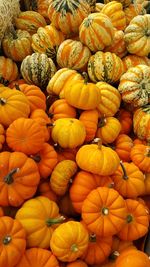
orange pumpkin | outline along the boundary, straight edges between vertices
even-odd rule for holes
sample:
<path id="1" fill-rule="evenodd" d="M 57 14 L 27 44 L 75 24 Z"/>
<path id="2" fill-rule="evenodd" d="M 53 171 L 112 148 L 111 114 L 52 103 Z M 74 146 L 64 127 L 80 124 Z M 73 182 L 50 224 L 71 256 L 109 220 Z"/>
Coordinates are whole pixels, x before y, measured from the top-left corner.
<path id="1" fill-rule="evenodd" d="M 3 57 L 5 56 L 0 56 L 0 83 L 4 84 L 6 86 L 11 82 L 17 79 L 19 74 L 18 68 L 15 62 L 13 62 L 13 60 L 9 58 Z"/>
<path id="2" fill-rule="evenodd" d="M 135 110 L 133 117 L 133 128 L 134 132 L 137 136 L 139 139 L 148 141 L 149 143 L 150 137 L 150 105 L 147 105 Z"/>
<path id="3" fill-rule="evenodd" d="M 118 154 L 120 159 L 123 161 L 129 162 L 131 161 L 130 154 L 131 150 L 133 146 L 133 141 L 128 135 L 124 134 L 119 134 L 114 143 L 114 148 L 117 153 Z"/>
<path id="4" fill-rule="evenodd" d="M 150 266 L 150 262 L 149 258 L 144 252 L 137 250 L 131 250 L 133 249 L 129 250 L 128 249 L 126 250 L 120 254 L 121 255 L 117 258 L 116 265 L 114 266 L 119 267 L 126 267 L 128 263 L 130 267 L 148 267 Z"/>
<path id="5" fill-rule="evenodd" d="M 64 196 L 63 195 L 59 201 L 59 208 L 61 213 L 65 216 L 66 216 L 70 218 L 71 217 L 76 217 L 78 215 L 73 206 L 69 195 L 69 192 L 67 192 Z"/>
<path id="6" fill-rule="evenodd" d="M 124 39 L 124 32 L 120 30 L 116 30 L 114 35 L 114 39 L 111 45 L 107 46 L 104 50 L 104 52 L 109 52 L 114 53 L 121 58 L 123 58 L 127 53 L 127 51 Z"/>
<path id="7" fill-rule="evenodd" d="M 135 55 L 130 55 L 130 54 L 126 56 L 122 59 L 123 65 L 124 63 L 124 67 L 125 73 L 129 68 L 134 67 L 137 65 L 143 65 L 141 64 L 145 65 L 150 66 L 150 59 L 147 58 L 149 57 L 144 57 L 143 55 L 143 57 Z"/>
<path id="8" fill-rule="evenodd" d="M 0 262 L 0 266 L 14 267 L 21 259 L 25 251 L 26 245 L 26 235 L 25 231 L 22 226 L 18 221 L 6 216 L 2 216 L 4 217 L 0 217 L 0 238 L 1 242 L 0 247 L 0 255 L 1 253 Z"/>
<path id="9" fill-rule="evenodd" d="M 58 197 L 52 189 L 48 181 L 42 180 L 38 187 L 38 194 L 39 196 L 43 196 L 48 198 L 53 201 L 56 202 L 58 201 Z"/>
<path id="10" fill-rule="evenodd" d="M 138 4 L 137 0 L 135 5 L 135 3 L 132 4 L 132 2 L 128 7 L 124 8 L 124 10 L 126 21 L 126 25 L 128 26 L 131 20 L 135 17 L 143 13 L 144 13 L 144 12 L 143 8 L 141 4 Z"/>
<path id="11" fill-rule="evenodd" d="M 144 181 L 145 187 L 145 191 L 143 195 L 147 195 L 147 197 L 150 193 L 150 173 L 146 173 L 144 174 L 145 178 Z"/>
<path id="12" fill-rule="evenodd" d="M 77 261 L 74 261 L 70 263 L 67 264 L 66 267 L 88 267 L 88 266 L 84 261 L 80 260 L 75 260 Z"/>
<path id="13" fill-rule="evenodd" d="M 35 193 L 40 180 L 40 176 L 38 170 L 38 169 L 34 161 L 26 156 L 26 155 L 20 152 L 9 152 L 5 151 L 0 153 L 0 175 L 0 205 L 5 206 L 9 206 L 9 205 L 17 207 L 21 205 L 25 200 L 31 198 Z"/>
<path id="14" fill-rule="evenodd" d="M 2 124 L 0 124 L 0 150 L 2 150 L 3 144 L 5 141 L 5 132 L 4 128 Z"/>
<path id="15" fill-rule="evenodd" d="M 16 80 L 15 80 L 9 83 L 8 86 L 8 87 L 12 89 L 15 88 L 17 87 L 15 86 L 18 86 L 22 84 L 26 83 L 24 79 L 18 79 Z"/>
<path id="16" fill-rule="evenodd" d="M 118 169 L 111 177 L 114 182 L 114 188 L 124 197 L 132 198 L 136 198 L 138 196 L 142 195 L 145 190 L 144 181 L 144 175 L 140 170 L 133 162 L 129 163 L 125 162 L 124 163 L 120 162 L 120 165 Z"/>
<path id="17" fill-rule="evenodd" d="M 132 149 L 130 154 L 131 158 L 135 165 L 137 165 L 141 171 L 145 172 L 150 173 L 150 146 L 142 144 L 136 144 Z"/>
<path id="18" fill-rule="evenodd" d="M 131 132 L 132 126 L 132 114 L 131 112 L 126 110 L 122 108 L 121 108 L 117 114 L 116 115 L 118 116 L 116 116 L 120 122 L 121 124 L 121 129 L 120 134 L 129 134 Z"/>
<path id="19" fill-rule="evenodd" d="M 49 251 L 45 249 L 39 248 L 31 248 L 26 250 L 23 256 L 19 262 L 15 267 L 32 267 L 30 266 L 37 267 L 45 267 L 49 266 L 54 267 L 59 267 L 59 265 L 58 261 L 54 255 Z"/>
<path id="20" fill-rule="evenodd" d="M 136 240 L 143 236 L 148 232 L 149 222 L 149 215 L 148 211 L 143 204 L 136 200 L 132 199 L 126 199 L 125 202 L 126 202 L 127 210 L 125 221 L 125 223 L 122 227 L 121 231 L 118 234 L 119 238 L 123 240 L 130 241 Z"/>
<path id="21" fill-rule="evenodd" d="M 64 148 L 66 149 L 61 148 L 58 144 L 54 146 L 56 147 L 55 148 L 57 153 L 58 158 L 58 162 L 62 161 L 63 160 L 71 160 L 75 161 L 76 157 L 76 155 L 78 148 L 70 149 L 72 148 Z"/>
<path id="22" fill-rule="evenodd" d="M 67 99 L 59 99 L 55 101 L 54 101 L 52 105 L 50 106 L 49 110 L 49 114 L 50 118 L 55 121 L 56 120 L 62 118 L 76 118 L 76 110 L 73 106 L 69 105 L 67 101 L 65 100 Z"/>

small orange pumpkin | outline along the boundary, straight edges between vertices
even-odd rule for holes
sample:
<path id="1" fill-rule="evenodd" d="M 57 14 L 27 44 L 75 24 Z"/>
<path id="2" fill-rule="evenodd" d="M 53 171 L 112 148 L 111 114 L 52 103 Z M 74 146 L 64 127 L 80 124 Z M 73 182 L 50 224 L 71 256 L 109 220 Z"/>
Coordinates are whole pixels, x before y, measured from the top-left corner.
<path id="1" fill-rule="evenodd" d="M 58 200 L 58 197 L 52 189 L 48 181 L 42 180 L 38 187 L 38 195 L 40 196 L 44 196 L 55 202 L 59 201 Z"/>
<path id="2" fill-rule="evenodd" d="M 116 116 L 120 122 L 121 124 L 121 129 L 120 134 L 129 134 L 131 131 L 133 122 L 132 119 L 132 114 L 131 112 L 126 110 L 122 108 L 121 108 L 116 115 Z"/>
<path id="3" fill-rule="evenodd" d="M 0 124 L 0 150 L 2 150 L 3 144 L 5 141 L 5 132 L 4 128 L 2 124 Z"/>
<path id="4" fill-rule="evenodd" d="M 149 258 L 144 252 L 137 250 L 128 250 L 128 249 L 126 250 L 120 254 L 121 255 L 117 258 L 116 265 L 114 266 L 119 267 L 126 267 L 128 263 L 130 267 L 148 267 L 150 266 L 150 262 Z"/>
<path id="5" fill-rule="evenodd" d="M 11 82 L 17 79 L 19 74 L 18 68 L 16 64 L 12 59 L 4 57 L 5 56 L 0 56 L 0 83 L 4 84 L 4 86 L 6 86 Z"/>
<path id="6" fill-rule="evenodd" d="M 49 115 L 54 121 L 61 118 L 76 118 L 76 110 L 73 106 L 69 105 L 67 101 L 65 100 L 67 99 L 59 99 L 55 101 L 54 101 L 52 105 L 50 106 L 49 111 Z"/>
<path id="7" fill-rule="evenodd" d="M 114 143 L 114 148 L 117 153 L 122 161 L 130 162 L 131 161 L 130 154 L 131 150 L 133 146 L 133 141 L 128 135 L 124 134 L 119 134 Z"/>

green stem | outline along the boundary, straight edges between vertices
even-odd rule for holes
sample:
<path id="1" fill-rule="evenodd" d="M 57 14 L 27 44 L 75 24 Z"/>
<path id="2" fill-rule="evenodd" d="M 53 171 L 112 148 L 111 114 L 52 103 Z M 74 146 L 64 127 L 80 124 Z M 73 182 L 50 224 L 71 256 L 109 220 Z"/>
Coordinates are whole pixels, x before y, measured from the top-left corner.
<path id="1" fill-rule="evenodd" d="M 77 252 L 78 250 L 78 248 L 76 244 L 73 244 L 71 247 L 71 251 L 73 252 Z"/>
<path id="2" fill-rule="evenodd" d="M 133 216 L 129 214 L 130 215 L 127 215 L 126 219 L 127 223 L 131 223 L 133 220 Z"/>
<path id="3" fill-rule="evenodd" d="M 55 224 L 57 224 L 62 223 L 65 219 L 65 217 L 63 216 L 61 216 L 57 218 L 48 218 L 46 221 L 46 225 L 49 227 Z"/>
<path id="4" fill-rule="evenodd" d="M 5 236 L 3 239 L 3 243 L 4 245 L 8 245 L 11 241 L 12 240 L 11 236 L 7 235 L 9 236 Z"/>
<path id="5" fill-rule="evenodd" d="M 83 72 L 82 75 L 84 79 L 84 83 L 87 84 L 88 82 L 88 74 L 85 72 Z"/>
<path id="6" fill-rule="evenodd" d="M 17 173 L 19 170 L 19 168 L 15 168 L 9 172 L 4 178 L 4 182 L 7 184 L 12 184 L 14 182 L 13 175 Z"/>
<path id="7" fill-rule="evenodd" d="M 125 168 L 122 161 L 120 161 L 120 163 L 123 173 L 123 178 L 124 180 L 128 180 L 128 176 Z"/>

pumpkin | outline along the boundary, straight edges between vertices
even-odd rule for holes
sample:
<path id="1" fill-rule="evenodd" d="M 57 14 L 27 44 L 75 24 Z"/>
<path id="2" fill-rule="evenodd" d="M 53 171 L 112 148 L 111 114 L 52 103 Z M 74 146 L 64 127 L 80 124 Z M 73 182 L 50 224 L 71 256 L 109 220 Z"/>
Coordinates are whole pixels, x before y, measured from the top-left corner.
<path id="1" fill-rule="evenodd" d="M 48 93 L 49 94 L 53 93 L 54 94 L 59 95 L 60 98 L 64 98 L 64 88 L 67 87 L 73 81 L 83 80 L 83 77 L 75 70 L 74 70 L 67 68 L 63 68 L 59 70 L 58 70 L 50 80 L 48 84 L 46 89 Z"/>
<path id="2" fill-rule="evenodd" d="M 132 199 L 127 199 L 125 200 L 127 208 L 127 212 L 125 220 L 126 224 L 123 226 L 121 230 L 118 234 L 119 238 L 123 240 L 132 241 L 138 239 L 143 236 L 147 233 L 149 224 L 149 220 L 148 211 L 143 204 L 136 200 Z"/>
<path id="3" fill-rule="evenodd" d="M 131 112 L 126 110 L 122 108 L 121 108 L 116 115 L 118 115 L 115 117 L 117 117 L 121 124 L 121 129 L 120 134 L 129 134 L 131 132 L 132 126 L 132 114 Z"/>
<path id="4" fill-rule="evenodd" d="M 85 128 L 83 124 L 80 120 L 72 118 L 63 118 L 56 120 L 53 127 L 52 128 L 51 136 L 54 142 L 59 144 L 62 148 L 75 148 L 78 146 L 82 145 L 84 141 L 86 136 L 86 132 Z M 65 132 L 65 136 L 64 134 Z"/>
<path id="5" fill-rule="evenodd" d="M 96 4 L 96 0 L 87 0 L 87 1 L 89 4 L 91 8 L 91 12 L 95 12 Z"/>
<path id="6" fill-rule="evenodd" d="M 150 52 L 150 45 L 149 34 L 150 36 L 149 29 L 150 18 L 149 14 L 144 14 L 146 15 L 139 15 L 135 17 L 131 20 L 129 25 L 126 28 L 124 37 L 127 49 L 129 53 L 134 54 L 140 56 L 148 56 L 148 55 Z"/>
<path id="7" fill-rule="evenodd" d="M 80 114 L 79 120 L 84 124 L 86 131 L 86 135 L 85 142 L 88 142 L 93 140 L 95 136 L 97 128 L 98 120 L 98 111 L 95 109 L 91 110 L 88 110 L 82 111 L 81 116 Z"/>
<path id="8" fill-rule="evenodd" d="M 67 191 L 69 185 L 70 179 L 74 176 L 77 171 L 77 166 L 75 162 L 71 160 L 63 160 L 57 164 L 52 172 L 50 179 L 50 184 L 52 189 L 56 194 L 61 196 L 65 194 Z"/>
<path id="9" fill-rule="evenodd" d="M 38 170 L 38 169 L 34 161 L 26 156 L 24 153 L 18 152 L 9 152 L 5 151 L 0 153 L 0 163 L 1 161 L 0 170 L 0 205 L 5 206 L 9 206 L 9 205 L 17 207 L 21 205 L 25 200 L 31 198 L 35 193 L 40 180 L 40 176 Z"/>
<path id="10" fill-rule="evenodd" d="M 3 49 L 5 55 L 15 61 L 19 61 L 20 62 L 27 56 L 32 54 L 31 41 L 31 35 L 26 31 L 20 30 L 16 30 L 16 31 L 13 29 L 6 33 L 2 41 L 2 45 Z"/>
<path id="11" fill-rule="evenodd" d="M 79 27 L 79 26 L 85 17 L 87 17 L 90 12 L 91 12 L 91 8 L 89 2 L 84 0 L 78 0 L 75 2 L 72 0 L 69 1 L 69 2 L 66 0 L 59 0 L 61 1 L 55 0 L 50 0 L 49 2 L 48 15 L 49 18 L 52 23 L 56 28 L 60 29 L 63 33 L 68 34 L 74 33 L 78 33 Z"/>
<path id="12" fill-rule="evenodd" d="M 118 236 L 113 236 L 112 240 L 112 244 L 111 253 L 109 257 L 111 260 L 113 257 L 116 258 L 118 257 L 115 257 L 115 252 L 118 252 L 119 254 L 123 253 L 121 252 L 127 249 L 127 248 L 131 249 L 130 248 L 136 249 L 136 248 L 132 241 L 127 241 L 119 239 Z"/>
<path id="13" fill-rule="evenodd" d="M 123 70 L 123 65 L 122 61 L 115 53 L 98 51 L 93 55 L 90 58 L 88 62 L 88 74 L 91 80 L 91 81 L 95 82 L 102 81 L 110 83 L 114 83 L 118 81 L 123 73 L 124 69 Z"/>
<path id="14" fill-rule="evenodd" d="M 45 142 L 49 141 L 50 138 L 51 128 L 53 124 L 52 124 L 51 120 L 47 114 L 43 109 L 36 109 L 30 114 L 30 118 L 37 122 L 43 129 L 44 136 Z"/>
<path id="15" fill-rule="evenodd" d="M 69 68 L 77 70 L 81 70 L 87 67 L 87 63 L 91 55 L 91 53 L 88 47 L 84 46 L 80 41 L 70 39 L 66 39 L 68 40 L 63 41 L 60 45 L 57 52 L 57 62 L 60 68 Z"/>
<path id="16" fill-rule="evenodd" d="M 110 116 L 114 116 L 119 109 L 121 101 L 121 96 L 119 92 L 116 88 L 105 82 L 100 82 L 96 83 L 96 85 L 99 89 L 101 96 L 99 103 L 97 107 L 101 114 L 105 114 L 106 117 Z"/>
<path id="17" fill-rule="evenodd" d="M 101 11 L 101 13 L 105 14 L 106 15 L 110 18 L 111 21 L 113 26 L 118 30 L 124 30 L 126 27 L 126 20 L 125 13 L 124 13 L 122 4 L 117 1 L 112 1 L 108 3 L 104 5 L 104 6 Z"/>
<path id="18" fill-rule="evenodd" d="M 149 257 L 143 252 L 138 250 L 125 250 L 125 251 L 121 253 L 119 257 L 117 258 L 116 265 L 114 266 L 119 267 L 126 267 L 128 263 L 130 267 L 141 267 L 139 266 L 145 267 L 149 267 L 150 263 Z"/>
<path id="19" fill-rule="evenodd" d="M 44 267 L 48 266 L 55 267 L 59 267 L 59 265 L 58 261 L 54 255 L 49 251 L 45 249 L 41 248 L 31 248 L 26 250 L 23 256 L 19 262 L 15 267 L 23 267 L 21 266 L 29 267 L 33 266 Z"/>
<path id="20" fill-rule="evenodd" d="M 107 46 L 111 45 L 112 42 L 114 37 L 114 29 L 112 24 L 110 18 L 105 15 L 106 14 L 97 13 L 93 13 L 87 16 L 82 22 L 79 28 L 79 37 L 82 43 L 86 45 L 92 52 L 96 52 L 100 50 L 102 50 Z"/>
<path id="21" fill-rule="evenodd" d="M 78 148 L 70 149 L 72 148 L 64 148 L 66 149 L 61 148 L 57 143 L 55 146 L 55 147 L 57 154 L 58 158 L 58 162 L 63 161 L 61 160 L 65 160 L 67 159 L 75 161 L 76 155 Z"/>
<path id="22" fill-rule="evenodd" d="M 0 115 L 1 113 L 0 119 L 0 123 L 4 126 L 8 127 L 12 122 L 18 118 L 23 117 L 27 118 L 29 115 L 30 111 L 30 107 L 29 102 L 27 98 L 23 93 L 16 90 L 11 90 L 10 88 L 6 87 L 0 87 Z"/>
<path id="23" fill-rule="evenodd" d="M 59 208 L 61 213 L 66 216 L 70 218 L 71 217 L 76 217 L 77 215 L 77 213 L 74 208 L 71 201 L 69 194 L 69 192 L 68 192 L 64 195 L 63 195 L 59 201 Z"/>
<path id="24" fill-rule="evenodd" d="M 36 154 L 30 155 L 30 159 L 31 157 L 36 163 L 41 177 L 45 179 L 48 178 L 48 177 L 52 172 L 57 163 L 57 154 L 53 147 L 54 146 L 49 145 L 48 143 L 44 143 L 42 149 Z"/>
<path id="25" fill-rule="evenodd" d="M 59 211 L 59 209 L 57 205 L 54 201 L 50 200 L 46 197 L 42 196 L 40 196 L 29 200 L 25 202 L 17 212 L 16 215 L 16 219 L 21 223 L 24 228 L 26 232 L 27 243 L 27 247 L 32 247 L 49 248 L 50 240 L 52 236 L 53 230 L 57 227 L 59 223 L 63 222 L 64 218 L 64 217 L 60 216 Z"/>
<path id="26" fill-rule="evenodd" d="M 16 64 L 12 59 L 4 57 L 5 56 L 0 56 L 0 83 L 4 84 L 6 86 L 11 82 L 17 79 L 19 74 L 17 65 Z"/>
<path id="27" fill-rule="evenodd" d="M 133 126 L 134 132 L 137 136 L 138 138 L 142 140 L 146 140 L 149 141 L 150 139 L 150 131 L 149 127 L 150 123 L 150 110 L 149 105 L 147 105 L 143 107 L 138 109 L 134 112 L 133 119 Z"/>
<path id="28" fill-rule="evenodd" d="M 145 177 L 144 182 L 145 186 L 145 190 L 143 195 L 146 196 L 144 195 L 149 195 L 150 193 L 150 173 L 145 173 L 144 176 Z"/>
<path id="29" fill-rule="evenodd" d="M 75 260 L 77 261 L 74 261 L 70 263 L 67 264 L 66 267 L 88 267 L 88 266 L 84 261 L 80 260 Z"/>
<path id="30" fill-rule="evenodd" d="M 17 87 L 18 86 L 22 84 L 25 84 L 26 83 L 24 79 L 18 79 L 14 81 L 13 81 L 8 84 L 8 87 L 12 89 Z"/>
<path id="31" fill-rule="evenodd" d="M 117 1 L 123 5 L 123 7 L 126 7 L 130 5 L 131 1 L 132 0 L 119 0 Z M 105 5 L 106 4 L 112 1 L 113 0 L 104 0 Z"/>
<path id="32" fill-rule="evenodd" d="M 45 140 L 44 139 L 44 134 L 43 127 L 33 119 L 20 118 L 11 123 L 10 125 L 7 129 L 6 134 L 6 141 L 9 147 L 13 150 L 22 152 L 28 155 L 35 153 L 36 153 L 42 149 Z"/>
<path id="33" fill-rule="evenodd" d="M 75 176 L 69 190 L 70 198 L 72 202 L 74 209 L 79 213 L 81 213 L 82 209 L 82 205 L 87 196 L 92 190 L 98 188 L 96 187 L 104 186 L 109 187 L 113 186 L 113 184 L 112 179 L 108 176 L 103 176 L 97 175 L 84 171 L 79 171 Z M 78 195 L 77 193 L 78 191 Z"/>
<path id="34" fill-rule="evenodd" d="M 111 175 L 115 172 L 119 165 L 120 160 L 116 152 L 110 148 L 108 147 L 103 146 L 99 140 L 98 143 L 99 144 L 92 144 L 84 145 L 80 148 L 79 149 L 76 155 L 76 160 L 77 164 L 81 169 L 91 173 L 105 176 L 106 175 Z"/>
<path id="35" fill-rule="evenodd" d="M 117 137 L 118 136 L 121 129 L 121 125 L 119 121 L 119 120 L 114 117 L 101 117 L 98 123 L 98 129 L 97 127 L 96 137 L 100 138 L 102 142 L 103 143 L 105 144 L 114 142 Z"/>
<path id="36" fill-rule="evenodd" d="M 126 162 L 130 162 L 131 160 L 130 153 L 132 149 L 133 145 L 133 141 L 132 140 L 128 135 L 124 134 L 119 134 L 114 143 L 114 148 L 118 155 L 121 160 Z"/>
<path id="37" fill-rule="evenodd" d="M 50 247 L 53 253 L 57 258 L 63 262 L 70 262 L 74 261 L 83 255 L 87 249 L 88 245 L 88 239 L 89 237 L 88 232 L 84 226 L 80 222 L 74 221 L 68 221 L 58 226 L 54 231 L 52 235 L 52 237 L 50 241 Z"/>
<path id="38" fill-rule="evenodd" d="M 131 154 L 130 152 L 131 159 L 134 163 L 134 164 L 138 166 L 141 171 L 144 172 L 150 173 L 150 146 L 148 145 L 140 144 L 136 144 L 136 146 L 135 144 L 131 150 Z"/>
<path id="39" fill-rule="evenodd" d="M 43 196 L 48 198 L 53 201 L 56 202 L 58 201 L 58 197 L 53 191 L 48 181 L 43 180 L 43 182 L 42 180 L 38 187 L 38 194 L 39 196 Z"/>
<path id="40" fill-rule="evenodd" d="M 101 3 L 98 2 L 96 3 L 95 12 L 100 12 L 104 6 L 104 3 L 99 2 Z"/>
<path id="41" fill-rule="evenodd" d="M 148 143 L 144 140 L 140 140 L 139 138 L 135 138 L 133 141 L 134 146 L 135 145 L 138 144 L 142 144 L 146 145 Z"/>
<path id="42" fill-rule="evenodd" d="M 1 257 L 0 258 L 0 266 L 14 267 L 21 259 L 25 250 L 26 246 L 26 236 L 25 231 L 22 226 L 18 221 L 6 216 L 2 216 L 4 217 L 0 217 L 0 237 L 1 241 L 0 250 Z"/>
<path id="43" fill-rule="evenodd" d="M 49 1 L 51 0 L 33 0 L 35 1 L 29 0 L 24 0 L 24 5 L 26 10 L 30 10 L 35 11 L 42 15 L 49 24 L 48 14 L 47 13 L 49 5 Z"/>
<path id="44" fill-rule="evenodd" d="M 3 145 L 5 141 L 5 132 L 4 128 L 2 124 L 0 124 L 0 150 L 2 150 Z"/>
<path id="45" fill-rule="evenodd" d="M 76 118 L 76 110 L 73 106 L 69 105 L 67 101 L 65 100 L 67 99 L 59 99 L 55 101 L 54 101 L 52 105 L 50 106 L 49 111 L 49 115 L 54 121 L 61 118 Z"/>
<path id="46" fill-rule="evenodd" d="M 124 32 L 121 30 L 116 30 L 114 34 L 114 38 L 112 43 L 104 49 L 104 52 L 109 52 L 114 53 L 121 58 L 123 58 L 125 55 L 126 57 L 127 51 L 124 39 Z"/>
<path id="47" fill-rule="evenodd" d="M 17 85 L 14 87 L 18 90 L 19 90 L 24 93 L 24 94 L 27 98 L 29 102 L 30 107 L 30 111 L 32 112 L 36 109 L 41 109 L 46 110 L 46 99 L 45 95 L 40 89 L 40 88 L 32 84 L 30 85 L 25 83 L 23 84 Z"/>
<path id="48" fill-rule="evenodd" d="M 25 81 L 29 84 L 33 84 L 39 87 L 43 90 L 45 89 L 50 79 L 54 74 L 56 72 L 56 68 L 54 62 L 53 63 L 52 59 L 48 58 L 46 54 L 42 53 L 33 53 L 33 54 L 28 56 L 22 61 L 21 66 L 21 73 Z"/>
<path id="49" fill-rule="evenodd" d="M 126 73 L 125 73 L 121 76 L 119 85 L 118 89 L 121 94 L 122 98 L 123 101 L 127 103 L 132 103 L 133 108 L 134 107 L 138 107 L 143 106 L 149 103 L 149 98 L 150 74 L 150 67 L 145 65 L 138 65 L 136 66 L 128 69 Z"/>
<path id="50" fill-rule="evenodd" d="M 145 65 L 150 66 L 150 59 L 147 59 L 149 58 L 143 56 L 143 57 L 135 55 L 130 55 L 130 54 L 126 56 L 122 59 L 124 65 L 125 73 L 129 68 L 134 67 L 138 65 Z"/>
<path id="51" fill-rule="evenodd" d="M 89 242 L 88 247 L 85 253 L 81 257 L 86 263 L 90 265 L 103 263 L 107 258 L 109 255 L 111 251 L 112 241 L 112 236 L 106 237 L 101 237 L 93 233 L 87 229 L 89 234 Z M 81 222 L 86 228 L 86 224 L 85 223 L 81 221 Z"/>
<path id="52" fill-rule="evenodd" d="M 125 222 L 124 221 L 126 217 L 126 206 L 125 201 L 121 195 L 115 190 L 111 188 L 103 187 L 98 187 L 90 192 L 84 201 L 82 207 L 82 218 L 85 223 L 90 231 L 101 237 L 109 237 L 118 233 L 122 228 Z"/>
<path id="53" fill-rule="evenodd" d="M 136 2 L 132 4 L 132 2 L 128 7 L 124 8 L 124 10 L 126 21 L 126 25 L 128 26 L 131 20 L 135 17 L 142 14 L 143 15 L 145 13 L 143 8 L 142 5 L 137 3 L 137 0 L 136 1 Z"/>
<path id="54" fill-rule="evenodd" d="M 32 48 L 34 52 L 45 53 L 48 57 L 52 58 L 52 59 L 56 57 L 56 55 L 59 45 L 63 42 L 65 38 L 63 34 L 63 33 L 58 30 L 52 25 L 48 25 L 44 27 L 39 27 L 37 31 L 32 37 Z"/>
<path id="55" fill-rule="evenodd" d="M 114 182 L 114 189 L 118 191 L 123 197 L 131 198 L 135 198 L 138 196 L 142 195 L 145 189 L 144 182 L 144 176 L 142 172 L 140 170 L 133 162 L 129 163 L 125 162 L 124 163 L 120 162 L 120 165 L 118 169 L 111 177 Z"/>
<path id="56" fill-rule="evenodd" d="M 39 27 L 43 27 L 46 26 L 46 22 L 43 16 L 37 12 L 28 10 L 29 11 L 20 12 L 19 16 L 15 19 L 15 25 L 17 29 L 19 29 L 27 31 L 31 34 L 32 34 L 36 33 Z"/>
<path id="57" fill-rule="evenodd" d="M 95 109 L 98 105 L 99 104 L 101 95 L 100 96 L 100 91 L 97 86 L 93 83 L 87 81 L 87 77 L 85 73 L 85 79 L 83 80 L 75 81 L 71 81 L 70 86 L 69 85 L 65 87 L 64 92 L 64 96 L 67 102 L 71 105 L 79 109 L 88 110 Z"/>

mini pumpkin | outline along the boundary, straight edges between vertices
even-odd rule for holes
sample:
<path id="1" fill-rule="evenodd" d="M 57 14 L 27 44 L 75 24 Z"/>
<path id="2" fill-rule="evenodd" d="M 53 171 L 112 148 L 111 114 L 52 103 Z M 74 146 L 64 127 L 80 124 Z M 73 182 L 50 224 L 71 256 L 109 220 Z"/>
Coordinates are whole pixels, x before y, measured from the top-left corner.
<path id="1" fill-rule="evenodd" d="M 140 266 L 145 267 L 149 267 L 150 263 L 149 257 L 143 252 L 138 250 L 125 250 L 125 251 L 121 253 L 119 257 L 117 258 L 116 265 L 114 266 L 119 267 L 126 267 L 128 262 L 128 264 L 131 264 L 128 266 L 133 267 L 138 267 Z"/>
<path id="2" fill-rule="evenodd" d="M 18 68 L 16 64 L 12 59 L 4 57 L 5 56 L 0 56 L 0 83 L 4 84 L 4 86 L 6 86 L 11 82 L 17 79 L 19 74 Z"/>
<path id="3" fill-rule="evenodd" d="M 137 136 L 139 139 L 148 141 L 149 143 L 150 139 L 150 127 L 149 129 L 150 121 L 150 105 L 147 105 L 143 107 L 138 109 L 134 112 L 133 119 L 133 126 L 134 132 Z"/>
<path id="4" fill-rule="evenodd" d="M 52 189 L 48 181 L 44 180 L 41 180 L 41 181 L 38 187 L 38 194 L 39 196 L 43 196 L 48 198 L 53 201 L 56 202 L 58 201 L 58 197 Z"/>
<path id="5" fill-rule="evenodd" d="M 69 192 L 68 192 L 60 198 L 59 203 L 60 212 L 65 216 L 67 216 L 69 218 L 76 218 L 78 215 L 73 206 L 70 198 Z"/>
<path id="6" fill-rule="evenodd" d="M 124 32 L 121 30 L 116 30 L 114 34 L 114 38 L 112 44 L 108 46 L 104 49 L 104 52 L 109 52 L 114 53 L 121 58 L 123 58 L 125 55 L 126 57 L 127 51 L 124 39 Z"/>
<path id="7" fill-rule="evenodd" d="M 126 7 L 130 5 L 131 4 L 131 0 L 119 0 L 117 1 L 123 5 L 123 7 Z M 106 4 L 112 1 L 113 0 L 104 0 L 105 5 Z"/>
<path id="8" fill-rule="evenodd" d="M 67 264 L 66 267 L 87 267 L 89 266 L 85 263 L 86 262 L 81 260 L 78 260 L 74 261 L 70 263 Z"/>
<path id="9" fill-rule="evenodd" d="M 67 99 L 59 99 L 55 101 L 54 101 L 52 105 L 50 106 L 49 111 L 49 115 L 54 121 L 61 118 L 76 118 L 76 110 L 73 106 L 69 105 L 67 101 L 65 100 Z"/>
<path id="10" fill-rule="evenodd" d="M 132 119 L 133 116 L 131 112 L 122 108 L 121 108 L 116 115 L 116 116 L 120 122 L 121 124 L 121 129 L 120 134 L 129 134 L 131 131 L 133 122 Z"/>
<path id="11" fill-rule="evenodd" d="M 127 7 L 124 8 L 124 10 L 126 21 L 126 25 L 128 26 L 131 20 L 135 17 L 139 15 L 144 15 L 144 12 L 145 14 L 143 7 L 142 8 L 142 4 L 138 3 L 138 1 L 135 1 L 137 2 L 132 3 Z"/>
<path id="12" fill-rule="evenodd" d="M 145 65 L 150 66 L 150 59 L 148 57 L 144 57 L 143 55 L 143 57 L 135 55 L 130 54 L 126 56 L 122 59 L 124 65 L 125 73 L 129 68 L 134 67 L 138 65 Z"/>
<path id="13" fill-rule="evenodd" d="M 119 134 L 114 143 L 114 148 L 115 150 L 119 156 L 119 157 L 122 161 L 129 162 L 131 161 L 130 153 L 132 149 L 133 145 L 133 141 L 128 135 L 124 134 Z"/>
<path id="14" fill-rule="evenodd" d="M 134 145 L 132 149 L 130 154 L 131 158 L 131 159 L 134 163 L 134 164 L 138 166 L 141 171 L 144 172 L 150 173 L 150 146 L 148 145 L 141 144 L 137 144 L 135 145 Z"/>
<path id="15" fill-rule="evenodd" d="M 0 150 L 2 150 L 3 144 L 5 141 L 5 132 L 4 128 L 2 124 L 0 124 Z"/>

